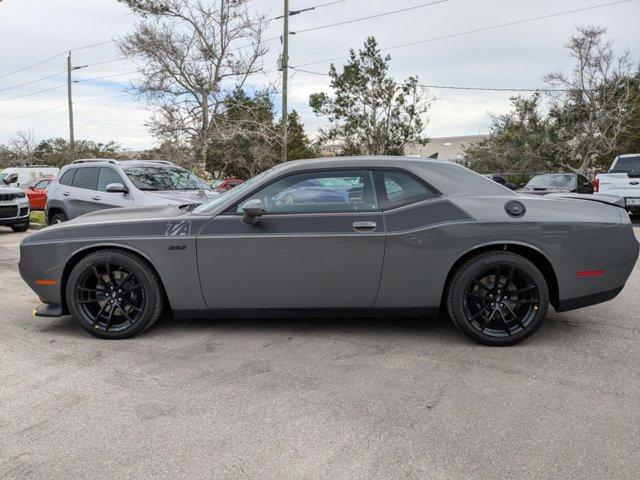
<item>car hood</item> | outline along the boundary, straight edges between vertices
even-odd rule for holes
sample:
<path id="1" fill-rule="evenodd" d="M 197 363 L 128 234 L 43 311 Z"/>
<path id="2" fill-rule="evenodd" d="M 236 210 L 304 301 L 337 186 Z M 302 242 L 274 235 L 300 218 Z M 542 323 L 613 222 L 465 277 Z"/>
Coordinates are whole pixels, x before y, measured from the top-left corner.
<path id="1" fill-rule="evenodd" d="M 23 189 L 16 187 L 9 186 L 2 184 L 0 187 L 0 194 L 3 193 L 22 193 Z M 0 184 L 2 183 L 1 181 Z"/>
<path id="2" fill-rule="evenodd" d="M 219 193 L 213 191 L 197 190 L 167 190 L 163 191 L 144 191 L 144 194 L 160 201 L 163 201 L 170 205 L 180 205 L 201 204 L 219 195 Z"/>

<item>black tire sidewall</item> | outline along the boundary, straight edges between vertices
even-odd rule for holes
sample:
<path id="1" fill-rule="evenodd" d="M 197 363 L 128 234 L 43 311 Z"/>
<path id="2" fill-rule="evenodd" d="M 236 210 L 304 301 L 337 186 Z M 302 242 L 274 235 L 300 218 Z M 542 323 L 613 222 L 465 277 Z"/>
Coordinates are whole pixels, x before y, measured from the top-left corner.
<path id="1" fill-rule="evenodd" d="M 157 279 L 150 278 L 150 272 L 142 260 L 132 255 L 112 250 L 105 250 L 90 254 L 75 265 L 68 278 L 65 291 L 67 305 L 74 320 L 87 332 L 100 338 L 111 339 L 122 339 L 132 337 L 142 332 L 160 316 L 157 312 L 157 305 L 162 303 L 162 297 L 158 288 Z M 94 328 L 85 321 L 81 312 L 75 304 L 75 289 L 81 274 L 93 265 L 106 261 L 118 263 L 129 268 L 142 284 L 145 295 L 145 302 L 142 316 L 134 325 L 124 330 L 116 332 L 106 332 Z"/>
<path id="2" fill-rule="evenodd" d="M 63 213 L 58 213 L 52 216 L 50 224 L 52 225 L 56 224 L 56 219 L 59 218 L 61 223 L 68 221 L 68 220 L 67 216 Z"/>
<path id="3" fill-rule="evenodd" d="M 11 227 L 14 232 L 25 232 L 29 229 L 30 225 L 30 220 L 28 220 L 24 223 L 23 223 L 16 225 L 12 225 Z"/>
<path id="4" fill-rule="evenodd" d="M 485 345 L 498 346 L 505 346 L 517 344 L 533 334 L 541 325 L 547 314 L 549 302 L 549 290 L 544 276 L 532 262 L 522 256 L 509 252 L 491 252 L 474 257 L 462 265 L 454 276 L 448 290 L 448 310 L 453 323 L 464 333 L 475 341 Z M 497 264 L 517 267 L 525 271 L 535 282 L 540 296 L 540 304 L 537 312 L 533 320 L 523 331 L 508 337 L 493 337 L 482 333 L 475 329 L 468 321 L 463 306 L 463 301 L 466 285 L 483 270 Z"/>

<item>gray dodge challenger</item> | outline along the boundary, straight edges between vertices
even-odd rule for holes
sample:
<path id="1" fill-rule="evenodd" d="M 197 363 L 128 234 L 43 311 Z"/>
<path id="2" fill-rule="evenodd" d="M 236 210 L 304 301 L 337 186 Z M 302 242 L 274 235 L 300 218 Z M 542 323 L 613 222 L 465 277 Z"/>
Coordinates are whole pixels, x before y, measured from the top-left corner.
<path id="1" fill-rule="evenodd" d="M 640 251 L 628 216 L 619 198 L 604 195 L 524 196 L 456 164 L 438 160 L 395 157 L 356 157 L 295 161 L 279 165 L 196 208 L 181 206 L 125 208 L 97 211 L 32 234 L 21 242 L 20 274 L 44 303 L 34 310 L 35 316 L 54 317 L 70 314 L 81 327 L 95 336 L 112 339 L 129 338 L 149 328 L 166 309 L 178 317 L 325 315 L 432 315 L 446 309 L 454 324 L 474 341 L 489 345 L 510 345 L 524 340 L 541 325 L 550 304 L 559 312 L 611 300 L 623 289 Z"/>

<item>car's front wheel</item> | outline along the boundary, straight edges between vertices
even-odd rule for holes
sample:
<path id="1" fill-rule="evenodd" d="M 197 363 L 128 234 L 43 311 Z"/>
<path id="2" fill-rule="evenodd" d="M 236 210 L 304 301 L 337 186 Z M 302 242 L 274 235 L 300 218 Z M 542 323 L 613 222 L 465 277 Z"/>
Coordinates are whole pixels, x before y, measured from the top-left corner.
<path id="1" fill-rule="evenodd" d="M 464 263 L 454 275 L 450 283 L 447 296 L 448 311 L 453 322 L 460 330 L 474 340 L 485 345 L 501 346 L 512 345 L 520 342 L 532 334 L 542 323 L 546 315 L 549 302 L 549 293 L 546 281 L 539 269 L 529 260 L 515 253 L 494 251 L 475 256 Z"/>
<path id="2" fill-rule="evenodd" d="M 25 223 L 17 225 L 12 225 L 11 227 L 14 232 L 25 232 L 29 229 L 30 225 L 30 221 L 28 218 Z"/>
<path id="3" fill-rule="evenodd" d="M 75 320 L 84 330 L 100 338 L 117 339 L 130 338 L 146 330 L 160 317 L 163 307 L 163 295 L 159 278 L 146 261 L 129 252 L 112 249 L 106 249 L 89 254 L 74 267 L 68 279 L 66 289 L 66 299 L 70 312 Z"/>

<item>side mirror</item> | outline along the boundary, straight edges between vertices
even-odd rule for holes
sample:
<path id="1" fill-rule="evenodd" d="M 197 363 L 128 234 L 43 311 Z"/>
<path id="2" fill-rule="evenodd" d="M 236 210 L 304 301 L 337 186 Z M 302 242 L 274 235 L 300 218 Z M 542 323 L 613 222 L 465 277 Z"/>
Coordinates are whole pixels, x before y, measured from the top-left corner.
<path id="1" fill-rule="evenodd" d="M 106 186 L 106 191 L 110 193 L 122 193 L 124 194 L 129 192 L 128 188 L 121 183 L 111 183 Z"/>
<path id="2" fill-rule="evenodd" d="M 34 185 L 30 185 L 29 187 L 28 185 L 28 190 L 35 190 L 35 186 Z"/>
<path id="3" fill-rule="evenodd" d="M 259 217 L 265 213 L 264 205 L 260 199 L 253 199 L 246 202 L 242 207 L 244 215 L 242 222 L 248 225 L 252 225 L 257 223 Z"/>

